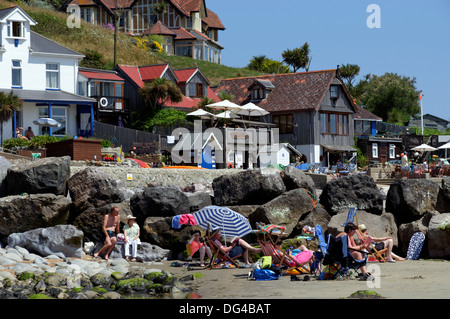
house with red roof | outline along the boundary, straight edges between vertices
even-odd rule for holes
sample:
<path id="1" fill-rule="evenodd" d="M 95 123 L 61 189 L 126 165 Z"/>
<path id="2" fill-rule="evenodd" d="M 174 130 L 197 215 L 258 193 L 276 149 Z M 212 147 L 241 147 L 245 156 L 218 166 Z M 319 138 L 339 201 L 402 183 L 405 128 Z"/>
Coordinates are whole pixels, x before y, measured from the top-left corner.
<path id="1" fill-rule="evenodd" d="M 219 43 L 219 32 L 226 29 L 217 14 L 207 8 L 205 0 L 103 0 L 67 0 L 59 10 L 66 11 L 69 5 L 77 5 L 82 19 L 90 23 L 100 25 L 114 24 L 114 12 L 120 10 L 121 17 L 119 27 L 121 31 L 137 36 L 154 35 L 162 36 L 166 42 L 161 44 L 167 53 L 173 55 L 187 56 L 192 58 L 221 64 L 221 52 L 223 48 Z M 166 7 L 165 13 L 156 15 L 153 9 L 158 3 L 165 3 Z"/>
<path id="2" fill-rule="evenodd" d="M 126 121 L 130 114 L 130 110 L 128 100 L 124 96 L 124 86 L 125 80 L 118 75 L 116 71 L 95 69 L 91 68 L 79 67 L 78 82 L 78 92 L 81 96 L 85 96 L 96 99 L 96 103 L 94 103 L 94 119 L 98 121 L 115 125 L 119 123 L 119 118 Z M 78 134 L 83 134 L 83 131 Z"/>
<path id="3" fill-rule="evenodd" d="M 150 83 L 157 78 L 165 78 L 173 82 L 179 87 L 183 94 L 183 101 L 179 103 L 175 103 L 170 101 L 163 106 L 168 107 L 172 107 L 189 112 L 197 107 L 202 98 L 206 96 L 211 99 L 217 101 L 221 100 L 210 87 L 210 83 L 199 68 L 193 68 L 178 70 L 172 70 L 169 64 L 165 64 L 142 66 L 137 66 L 123 65 L 119 64 L 116 68 L 119 75 L 125 80 L 124 91 L 124 95 L 129 102 L 130 108 L 133 112 L 143 107 L 145 103 L 138 93 L 139 89 L 143 87 L 146 83 Z"/>
<path id="4" fill-rule="evenodd" d="M 234 102 L 240 105 L 244 105 L 251 102 L 270 112 L 265 121 L 275 123 L 279 131 L 279 141 L 293 145 L 298 151 L 305 155 L 308 163 L 320 163 L 323 167 L 335 163 L 338 159 L 352 157 L 356 151 L 354 147 L 354 120 L 357 109 L 344 85 L 337 69 L 326 70 L 296 73 L 266 75 L 262 76 L 226 79 L 221 82 L 215 91 L 217 93 L 224 91 L 235 96 Z"/>

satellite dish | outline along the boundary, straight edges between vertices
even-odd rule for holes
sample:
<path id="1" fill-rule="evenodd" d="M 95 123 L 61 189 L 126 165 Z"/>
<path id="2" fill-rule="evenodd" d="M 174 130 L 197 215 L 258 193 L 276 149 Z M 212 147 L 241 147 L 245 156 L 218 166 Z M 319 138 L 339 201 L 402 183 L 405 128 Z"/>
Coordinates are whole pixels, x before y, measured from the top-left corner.
<path id="1" fill-rule="evenodd" d="M 107 98 L 103 97 L 99 100 L 99 102 L 102 107 L 106 107 L 108 105 L 108 101 Z"/>

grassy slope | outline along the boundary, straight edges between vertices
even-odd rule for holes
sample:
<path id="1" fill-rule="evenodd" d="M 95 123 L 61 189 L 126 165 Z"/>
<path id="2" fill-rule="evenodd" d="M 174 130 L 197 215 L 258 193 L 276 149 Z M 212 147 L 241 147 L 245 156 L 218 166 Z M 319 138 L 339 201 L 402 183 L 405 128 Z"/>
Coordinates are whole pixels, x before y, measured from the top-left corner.
<path id="1" fill-rule="evenodd" d="M 21 6 L 34 20 L 38 22 L 36 26 L 32 27 L 32 30 L 61 44 L 71 49 L 84 54 L 87 49 L 94 50 L 102 54 L 105 64 L 113 66 L 114 52 L 114 32 L 103 28 L 82 22 L 81 28 L 75 28 L 71 29 L 67 27 L 66 20 L 68 16 L 66 13 L 53 11 L 35 7 Z M 138 65 L 148 65 L 162 63 L 169 63 L 173 69 L 179 69 L 198 66 L 211 83 L 212 86 L 218 85 L 222 79 L 236 77 L 258 75 L 259 73 L 245 69 L 233 68 L 204 61 L 194 60 L 189 58 L 156 54 L 137 47 L 132 43 L 132 37 L 119 33 L 118 40 L 117 61 L 119 64 Z M 4 0 L 0 0 L 0 8 L 5 8 L 15 4 Z"/>

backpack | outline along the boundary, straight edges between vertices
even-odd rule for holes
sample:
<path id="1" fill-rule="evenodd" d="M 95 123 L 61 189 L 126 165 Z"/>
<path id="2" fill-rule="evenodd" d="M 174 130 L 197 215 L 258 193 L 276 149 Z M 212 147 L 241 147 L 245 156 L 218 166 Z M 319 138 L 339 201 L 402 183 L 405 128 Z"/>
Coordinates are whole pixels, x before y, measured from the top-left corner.
<path id="1" fill-rule="evenodd" d="M 266 280 L 275 280 L 279 279 L 280 276 L 278 275 L 273 271 L 269 269 L 256 269 L 252 271 L 251 278 L 252 279 L 259 281 Z"/>

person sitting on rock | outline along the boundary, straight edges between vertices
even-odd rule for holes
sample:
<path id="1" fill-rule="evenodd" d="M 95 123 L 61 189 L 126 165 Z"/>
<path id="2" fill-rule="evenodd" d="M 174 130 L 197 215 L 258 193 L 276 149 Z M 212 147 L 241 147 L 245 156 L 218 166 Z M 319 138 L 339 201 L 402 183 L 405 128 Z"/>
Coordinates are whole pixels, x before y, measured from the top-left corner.
<path id="1" fill-rule="evenodd" d="M 140 233 L 140 229 L 138 225 L 135 221 L 136 217 L 131 215 L 127 215 L 127 223 L 123 229 L 124 233 L 125 255 L 127 261 L 129 261 L 130 253 L 130 245 L 132 249 L 131 253 L 132 257 L 131 261 L 134 262 L 136 261 L 137 252 L 137 248 L 140 243 L 140 238 L 139 240 Z"/>
<path id="2" fill-rule="evenodd" d="M 211 239 L 215 245 L 217 247 L 223 252 L 229 254 L 227 255 L 231 258 L 242 255 L 245 264 L 241 267 L 246 268 L 251 268 L 252 266 L 249 261 L 248 256 L 248 252 L 249 250 L 256 253 L 260 252 L 262 248 L 255 248 L 242 239 L 241 238 L 237 238 L 233 241 L 231 246 L 226 246 L 221 243 L 219 239 L 222 235 L 220 229 L 214 229 L 212 233 Z"/>
<path id="3" fill-rule="evenodd" d="M 120 227 L 120 222 L 119 209 L 116 207 L 112 207 L 110 213 L 106 214 L 104 218 L 102 229 L 105 237 L 104 245 L 98 252 L 94 254 L 94 257 L 98 257 L 101 253 L 106 252 L 104 257 L 107 261 L 111 252 L 114 248 L 116 244 L 117 240 L 117 235 L 120 230 L 119 225 Z"/>

